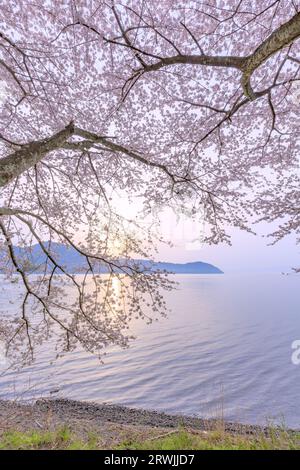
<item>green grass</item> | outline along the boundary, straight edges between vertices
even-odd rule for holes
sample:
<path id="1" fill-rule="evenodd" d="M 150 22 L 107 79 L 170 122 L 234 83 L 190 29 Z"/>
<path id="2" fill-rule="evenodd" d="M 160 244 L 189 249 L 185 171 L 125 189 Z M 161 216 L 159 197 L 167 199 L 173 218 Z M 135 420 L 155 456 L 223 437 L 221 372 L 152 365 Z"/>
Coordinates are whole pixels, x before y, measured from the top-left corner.
<path id="1" fill-rule="evenodd" d="M 63 428 L 55 432 L 45 431 L 46 432 L 33 431 L 24 433 L 17 431 L 10 431 L 6 432 L 1 436 L 0 445 L 0 449 L 36 449 L 48 447 L 52 447 L 57 445 L 61 445 L 69 440 L 69 435 L 67 429 Z"/>
<path id="2" fill-rule="evenodd" d="M 276 428 L 270 430 L 268 438 L 264 435 L 250 436 L 236 435 L 227 433 L 223 431 L 193 432 L 183 429 L 169 433 L 156 439 L 134 440 L 127 440 L 114 447 L 114 449 L 127 450 L 228 450 L 253 450 L 300 449 L 300 434 L 294 433 L 292 434 L 280 429 Z M 83 450 L 102 449 L 100 437 L 94 433 L 89 433 L 85 440 L 81 439 L 67 427 L 65 426 L 53 431 L 33 431 L 29 432 L 9 431 L 4 433 L 0 438 L 0 449 L 26 450 L 51 449 Z"/>
<path id="3" fill-rule="evenodd" d="M 85 442 L 77 438 L 73 435 L 68 427 L 64 426 L 55 431 L 33 431 L 29 432 L 9 431 L 3 434 L 0 439 L 0 449 L 2 450 L 6 449 L 17 450 L 27 450 L 50 449 L 68 449 L 72 450 L 81 449 L 92 449 L 97 448 L 95 438 L 90 438 Z"/>
<path id="4" fill-rule="evenodd" d="M 213 431 L 205 433 L 192 433 L 185 430 L 181 430 L 168 436 L 157 439 L 146 440 L 142 442 L 125 442 L 118 446 L 118 449 L 155 450 L 251 450 L 300 449 L 300 434 L 294 434 L 292 435 L 286 432 L 277 430 L 273 433 L 271 432 L 268 438 L 264 435 L 254 436 L 247 436 L 235 435 L 219 431 Z"/>

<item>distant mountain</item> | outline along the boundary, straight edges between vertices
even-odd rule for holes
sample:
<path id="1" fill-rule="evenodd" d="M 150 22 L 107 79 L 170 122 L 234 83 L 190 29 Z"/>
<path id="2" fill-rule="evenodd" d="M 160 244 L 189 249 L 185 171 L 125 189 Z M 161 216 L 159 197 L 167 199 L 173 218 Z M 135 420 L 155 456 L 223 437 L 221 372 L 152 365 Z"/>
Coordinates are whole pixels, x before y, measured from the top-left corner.
<path id="1" fill-rule="evenodd" d="M 212 264 L 206 263 L 199 261 L 191 262 L 182 264 L 178 263 L 159 262 L 152 264 L 152 270 L 164 270 L 179 274 L 224 274 L 221 270 Z M 142 260 L 142 263 L 145 263 L 145 260 Z"/>
<path id="2" fill-rule="evenodd" d="M 153 271 L 164 270 L 178 274 L 220 274 L 224 273 L 220 269 L 211 264 L 205 263 L 200 261 L 181 264 L 179 263 L 157 262 L 153 263 L 148 260 L 133 260 L 131 265 L 134 265 L 142 270 L 147 268 Z M 80 272 L 86 265 L 84 257 L 73 248 L 57 243 L 51 242 L 51 251 L 55 252 L 60 264 L 67 271 L 71 273 Z M 42 272 L 45 266 L 46 256 L 38 243 L 29 249 L 16 246 L 14 248 L 15 254 L 19 261 L 28 272 Z M 109 271 L 106 265 L 103 263 L 97 267 L 97 272 L 106 273 Z M 122 260 L 117 260 L 116 264 L 122 264 Z M 51 267 L 51 262 L 49 262 L 49 270 Z M 116 269 L 116 272 L 120 270 Z"/>

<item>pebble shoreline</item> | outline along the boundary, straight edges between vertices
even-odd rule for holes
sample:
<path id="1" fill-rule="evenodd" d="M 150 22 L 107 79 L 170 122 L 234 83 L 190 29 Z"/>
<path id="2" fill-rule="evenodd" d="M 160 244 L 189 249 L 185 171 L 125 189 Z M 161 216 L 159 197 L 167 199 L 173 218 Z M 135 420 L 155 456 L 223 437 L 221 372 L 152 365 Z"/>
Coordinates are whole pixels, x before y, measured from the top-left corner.
<path id="1" fill-rule="evenodd" d="M 176 414 L 169 414 L 152 410 L 147 410 L 112 404 L 102 404 L 65 399 L 55 398 L 47 398 L 43 399 L 39 399 L 34 402 L 29 404 L 4 400 L 0 400 L 0 418 L 3 423 L 9 413 L 14 417 L 13 421 L 19 422 L 21 424 L 25 416 L 31 416 L 31 422 L 37 422 L 50 413 L 52 417 L 55 417 L 55 423 L 82 422 L 93 424 L 97 426 L 107 423 L 116 423 L 121 425 L 140 426 L 158 428 L 177 428 L 181 426 L 197 430 L 206 431 L 215 429 L 222 426 L 223 430 L 232 433 L 247 434 L 268 433 L 267 428 L 256 425 L 252 425 L 222 421 L 217 419 L 203 419 L 198 417 Z"/>

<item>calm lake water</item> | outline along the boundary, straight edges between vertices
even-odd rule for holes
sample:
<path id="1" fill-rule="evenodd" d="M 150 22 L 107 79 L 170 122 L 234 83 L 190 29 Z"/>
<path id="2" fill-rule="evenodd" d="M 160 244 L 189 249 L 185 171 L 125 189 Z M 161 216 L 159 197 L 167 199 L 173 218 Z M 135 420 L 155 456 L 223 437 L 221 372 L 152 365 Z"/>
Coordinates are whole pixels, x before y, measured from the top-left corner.
<path id="1" fill-rule="evenodd" d="M 138 336 L 128 350 L 110 349 L 102 366 L 95 357 L 81 351 L 68 354 L 50 364 L 54 357 L 48 347 L 43 347 L 35 364 L 18 372 L 7 373 L 0 378 L 0 398 L 13 398 L 17 396 L 26 399 L 48 396 L 51 391 L 59 390 L 54 396 L 99 402 L 116 403 L 137 407 L 183 413 L 207 417 L 224 417 L 229 420 L 264 424 L 268 418 L 300 429 L 300 366 L 293 365 L 291 343 L 300 337 L 300 276 L 275 274 L 226 275 L 177 275 L 176 280 L 180 282 L 178 290 L 166 295 L 172 311 L 167 319 L 162 318 L 158 323 L 148 326 L 141 321 L 132 325 L 132 332 Z M 10 305 L 9 298 L 1 292 L 0 304 Z"/>

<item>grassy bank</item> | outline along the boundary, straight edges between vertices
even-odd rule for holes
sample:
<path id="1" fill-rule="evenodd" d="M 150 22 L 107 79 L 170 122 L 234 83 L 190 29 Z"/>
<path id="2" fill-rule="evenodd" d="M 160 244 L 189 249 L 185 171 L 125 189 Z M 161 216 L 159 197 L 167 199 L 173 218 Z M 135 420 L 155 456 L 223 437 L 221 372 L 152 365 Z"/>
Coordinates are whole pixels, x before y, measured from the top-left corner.
<path id="1" fill-rule="evenodd" d="M 91 450 L 95 449 L 128 450 L 193 450 L 220 449 L 237 450 L 300 449 L 300 431 L 294 431 L 279 427 L 237 423 L 228 422 L 222 419 L 206 419 L 182 415 L 173 415 L 151 410 L 131 408 L 119 405 L 101 404 L 62 399 L 41 399 L 31 403 L 22 403 L 14 401 L 0 400 L 0 449 L 75 449 L 82 449 Z"/>
<path id="2" fill-rule="evenodd" d="M 122 450 L 213 450 L 249 450 L 300 449 L 300 434 L 296 433 L 290 433 L 283 430 L 271 430 L 268 438 L 264 434 L 253 436 L 246 436 L 231 434 L 222 430 L 208 431 L 198 431 L 182 429 L 176 429 L 152 438 L 136 439 L 133 432 L 131 437 L 128 435 L 125 441 L 121 441 L 112 448 Z M 88 450 L 107 449 L 101 436 L 92 432 L 87 434 L 85 439 L 79 438 L 73 430 L 65 426 L 53 431 L 37 431 L 37 430 L 22 432 L 10 430 L 2 434 L 0 438 L 0 449 L 25 450 L 54 449 L 79 450 L 79 449 Z"/>

